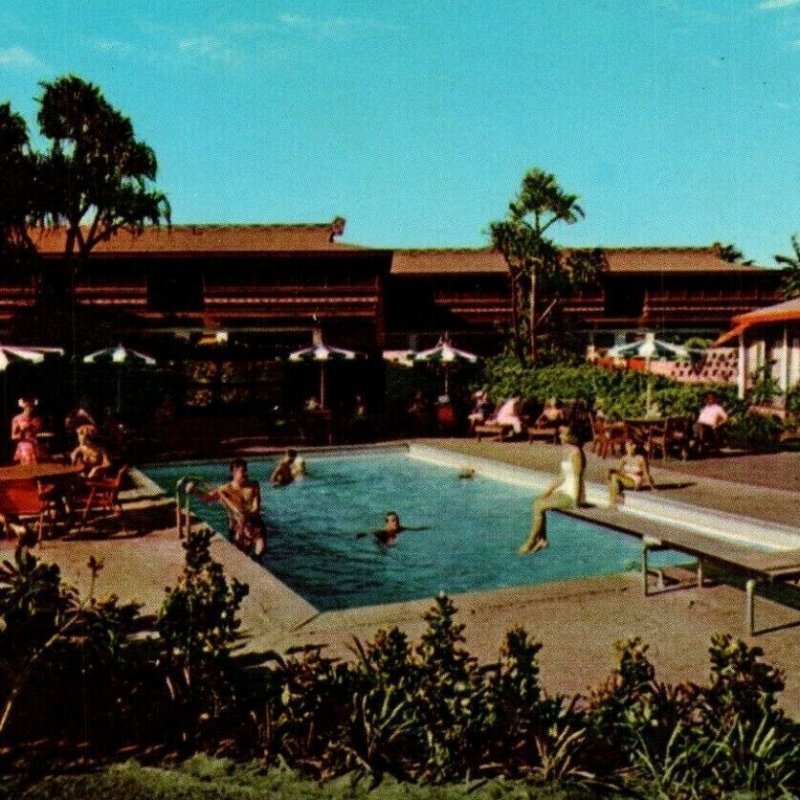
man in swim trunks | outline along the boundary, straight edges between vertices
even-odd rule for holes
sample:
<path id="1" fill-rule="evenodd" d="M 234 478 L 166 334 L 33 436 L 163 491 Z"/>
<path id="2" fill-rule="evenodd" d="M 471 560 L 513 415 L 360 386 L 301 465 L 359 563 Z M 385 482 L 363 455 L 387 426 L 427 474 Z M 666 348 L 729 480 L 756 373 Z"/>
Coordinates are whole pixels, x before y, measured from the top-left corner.
<path id="1" fill-rule="evenodd" d="M 245 460 L 236 458 L 230 464 L 230 481 L 222 487 L 207 492 L 196 490 L 192 484 L 187 484 L 186 491 L 191 491 L 205 501 L 219 501 L 224 507 L 228 515 L 229 531 L 231 540 L 242 552 L 251 553 L 256 560 L 265 552 L 267 544 L 266 526 L 261 516 L 261 496 L 259 483 L 249 478 Z"/>

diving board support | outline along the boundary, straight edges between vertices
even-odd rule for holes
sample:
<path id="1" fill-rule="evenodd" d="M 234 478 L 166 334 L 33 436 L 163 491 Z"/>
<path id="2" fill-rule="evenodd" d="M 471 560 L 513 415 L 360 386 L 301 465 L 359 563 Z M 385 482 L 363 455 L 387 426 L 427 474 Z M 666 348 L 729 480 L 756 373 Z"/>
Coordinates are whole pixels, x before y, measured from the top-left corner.
<path id="1" fill-rule="evenodd" d="M 596 524 L 640 538 L 642 548 L 641 559 L 643 592 L 646 597 L 656 592 L 650 586 L 649 553 L 661 550 L 676 550 L 697 559 L 697 588 L 704 587 L 704 571 L 706 563 L 717 564 L 737 572 L 745 578 L 745 629 L 750 636 L 755 636 L 755 604 L 757 583 L 787 582 L 800 579 L 800 548 L 772 552 L 746 546 L 670 522 L 651 519 L 599 506 L 581 506 L 576 508 L 561 509 L 557 512 Z M 663 572 L 659 570 L 660 583 L 663 583 Z"/>
<path id="2" fill-rule="evenodd" d="M 746 618 L 745 623 L 749 635 L 753 637 L 755 627 L 754 602 L 756 581 L 753 577 L 749 577 L 746 581 L 745 587 L 746 589 Z"/>

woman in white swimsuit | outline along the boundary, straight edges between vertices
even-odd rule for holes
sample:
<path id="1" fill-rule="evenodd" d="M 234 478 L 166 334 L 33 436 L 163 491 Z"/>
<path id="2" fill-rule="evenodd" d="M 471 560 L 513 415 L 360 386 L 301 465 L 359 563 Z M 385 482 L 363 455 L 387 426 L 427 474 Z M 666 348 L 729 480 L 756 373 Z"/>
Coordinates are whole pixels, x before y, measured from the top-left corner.
<path id="1" fill-rule="evenodd" d="M 553 509 L 566 509 L 585 503 L 584 475 L 586 463 L 586 458 L 580 442 L 576 438 L 570 428 L 562 427 L 559 433 L 563 447 L 560 478 L 533 501 L 533 521 L 530 533 L 526 540 L 517 550 L 518 555 L 535 552 L 548 546 L 546 531 L 546 511 Z"/>

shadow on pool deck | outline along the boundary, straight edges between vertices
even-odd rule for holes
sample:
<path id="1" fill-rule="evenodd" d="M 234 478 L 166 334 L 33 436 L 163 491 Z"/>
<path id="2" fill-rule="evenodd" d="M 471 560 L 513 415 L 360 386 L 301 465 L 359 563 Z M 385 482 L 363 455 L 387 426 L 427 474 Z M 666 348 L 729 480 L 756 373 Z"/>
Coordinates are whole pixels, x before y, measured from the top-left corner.
<path id="1" fill-rule="evenodd" d="M 545 645 L 540 655 L 543 683 L 549 693 L 583 691 L 601 681 L 613 666 L 614 641 L 637 635 L 647 642 L 660 679 L 672 682 L 703 679 L 708 673 L 708 644 L 713 633 L 724 630 L 745 639 L 741 589 L 723 582 L 702 589 L 688 588 L 644 598 L 638 573 L 627 574 L 580 579 L 539 586 L 462 595 L 455 598 L 470 650 L 482 660 L 495 659 L 505 630 L 520 624 Z M 241 613 L 249 654 L 313 642 L 325 644 L 330 654 L 349 658 L 352 636 L 370 640 L 379 628 L 397 624 L 415 638 L 423 631 L 422 615 L 432 603 L 428 600 L 321 613 L 219 536 L 212 543 L 212 556 L 223 563 L 226 573 L 251 585 Z M 96 588 L 99 594 L 114 592 L 123 599 L 142 602 L 146 613 L 155 613 L 163 600 L 165 587 L 174 585 L 183 570 L 183 552 L 174 527 L 174 505 L 166 499 L 129 504 L 129 512 L 143 532 L 139 537 L 115 534 L 103 539 L 51 540 L 42 543 L 40 557 L 60 564 L 65 579 L 85 591 L 89 583 L 88 558 L 93 555 L 105 563 Z M 759 490 L 760 503 L 753 503 L 753 492 L 720 479 L 665 470 L 656 464 L 655 481 L 666 488 L 663 495 L 707 508 L 745 514 L 784 524 L 796 524 L 798 494 L 784 490 Z M 767 658 L 786 670 L 787 687 L 782 703 L 789 712 L 800 716 L 800 610 L 759 597 L 758 629 L 769 632 L 749 640 L 763 648 Z M 450 440 L 425 440 L 449 450 L 549 472 L 557 470 L 560 449 L 551 446 Z M 600 481 L 611 462 L 590 457 L 590 479 Z M 0 558 L 9 558 L 14 543 L 0 541 Z"/>

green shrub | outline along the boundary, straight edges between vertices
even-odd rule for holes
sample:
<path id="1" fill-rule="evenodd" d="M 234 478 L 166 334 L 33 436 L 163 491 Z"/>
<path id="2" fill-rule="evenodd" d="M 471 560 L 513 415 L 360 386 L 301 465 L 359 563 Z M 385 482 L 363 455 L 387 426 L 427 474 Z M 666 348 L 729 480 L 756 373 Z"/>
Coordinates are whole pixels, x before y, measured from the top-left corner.
<path id="1" fill-rule="evenodd" d="M 772 449 L 778 441 L 784 426 L 775 416 L 744 412 L 733 415 L 722 429 L 725 443 L 733 448 L 751 451 L 762 452 Z"/>
<path id="2" fill-rule="evenodd" d="M 549 396 L 564 401 L 580 400 L 590 409 L 600 404 L 608 417 L 612 419 L 641 416 L 645 414 L 648 388 L 653 401 L 663 413 L 672 416 L 695 416 L 703 404 L 704 394 L 713 390 L 730 413 L 742 412 L 745 407 L 736 395 L 736 388 L 730 385 L 702 384 L 685 384 L 663 377 L 626 369 L 607 369 L 588 364 L 574 365 L 522 366 L 511 356 L 502 356 L 486 361 L 484 368 L 484 381 L 488 386 L 492 401 L 499 402 L 509 396 L 520 394 L 531 403 L 541 405 Z"/>

